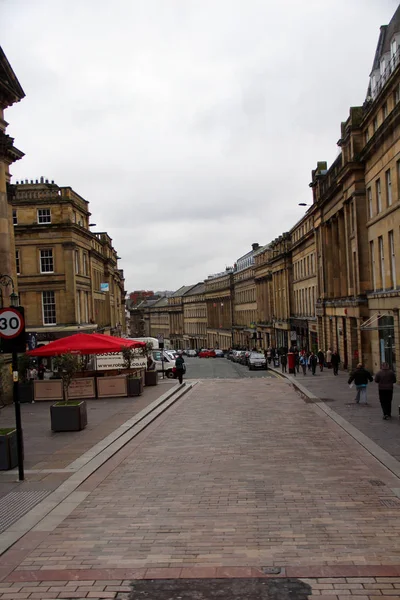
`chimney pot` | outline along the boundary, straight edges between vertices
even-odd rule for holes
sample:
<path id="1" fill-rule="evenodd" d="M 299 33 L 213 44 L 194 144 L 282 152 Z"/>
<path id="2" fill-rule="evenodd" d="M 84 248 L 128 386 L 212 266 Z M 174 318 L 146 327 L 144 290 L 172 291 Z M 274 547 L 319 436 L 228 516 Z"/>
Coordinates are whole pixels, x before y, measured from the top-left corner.
<path id="1" fill-rule="evenodd" d="M 37 178 L 35 183 L 38 184 L 39 182 L 39 180 Z"/>
<path id="2" fill-rule="evenodd" d="M 48 178 L 47 180 L 46 178 L 45 183 L 48 184 L 49 182 Z"/>
<path id="3" fill-rule="evenodd" d="M 260 247 L 259 244 L 260 243 L 253 243 L 252 246 L 253 251 L 255 251 Z"/>
<path id="4" fill-rule="evenodd" d="M 44 178 L 42 175 L 40 178 L 40 183 L 44 183 Z"/>

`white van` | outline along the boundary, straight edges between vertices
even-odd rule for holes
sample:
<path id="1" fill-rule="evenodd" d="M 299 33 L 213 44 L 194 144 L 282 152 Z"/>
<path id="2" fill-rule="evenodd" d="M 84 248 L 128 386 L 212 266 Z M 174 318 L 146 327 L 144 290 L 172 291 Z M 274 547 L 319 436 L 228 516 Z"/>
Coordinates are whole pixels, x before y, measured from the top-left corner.
<path id="1" fill-rule="evenodd" d="M 173 369 L 175 366 L 175 360 L 168 352 L 160 350 L 152 350 L 152 356 L 156 366 L 156 370 L 161 373 L 164 367 L 165 376 L 169 378 L 173 378 Z"/>

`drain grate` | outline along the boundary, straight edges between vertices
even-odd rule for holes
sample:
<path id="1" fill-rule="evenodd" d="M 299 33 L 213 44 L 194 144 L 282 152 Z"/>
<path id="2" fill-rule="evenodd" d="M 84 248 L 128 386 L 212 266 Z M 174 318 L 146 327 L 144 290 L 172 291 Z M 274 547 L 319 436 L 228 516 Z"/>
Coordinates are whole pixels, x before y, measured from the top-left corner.
<path id="1" fill-rule="evenodd" d="M 48 495 L 52 492 L 49 490 L 33 490 L 29 491 L 23 491 L 11 492 L 2 498 L 0 500 L 0 533 L 4 532 L 9 527 L 30 510 Z"/>
<path id="2" fill-rule="evenodd" d="M 385 486 L 384 482 L 380 481 L 382 480 L 373 479 L 368 482 L 373 486 L 380 487 Z"/>
<path id="3" fill-rule="evenodd" d="M 385 506 L 389 508 L 400 508 L 400 499 L 394 498 L 381 498 L 380 501 L 381 505 Z"/>
<path id="4" fill-rule="evenodd" d="M 264 574 L 280 574 L 281 572 L 281 568 L 279 567 L 261 567 L 262 572 L 264 572 Z"/>

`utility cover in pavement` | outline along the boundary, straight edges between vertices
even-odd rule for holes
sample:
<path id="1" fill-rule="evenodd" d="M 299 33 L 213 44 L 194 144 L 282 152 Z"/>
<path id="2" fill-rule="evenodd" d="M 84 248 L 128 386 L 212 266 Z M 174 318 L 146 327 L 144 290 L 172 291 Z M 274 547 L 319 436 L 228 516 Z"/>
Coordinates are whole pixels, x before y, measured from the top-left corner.
<path id="1" fill-rule="evenodd" d="M 140 580 L 132 582 L 132 592 L 118 593 L 117 600 L 306 600 L 312 591 L 309 585 L 296 578 L 238 578 L 228 579 L 188 579 L 154 580 Z"/>

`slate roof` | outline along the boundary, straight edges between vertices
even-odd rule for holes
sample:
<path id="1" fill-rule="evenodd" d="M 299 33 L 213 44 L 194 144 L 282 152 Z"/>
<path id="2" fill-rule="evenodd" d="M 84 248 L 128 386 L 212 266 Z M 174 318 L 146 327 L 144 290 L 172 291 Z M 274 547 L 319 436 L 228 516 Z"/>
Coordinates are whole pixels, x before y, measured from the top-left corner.
<path id="1" fill-rule="evenodd" d="M 190 289 L 185 295 L 188 296 L 204 294 L 205 292 L 205 284 L 204 282 L 200 282 Z"/>
<path id="2" fill-rule="evenodd" d="M 372 72 L 379 69 L 380 61 L 381 57 L 385 54 L 390 52 L 390 44 L 394 34 L 400 32 L 400 5 L 399 5 L 392 18 L 388 25 L 381 26 L 380 31 L 377 47 L 373 63 Z"/>

